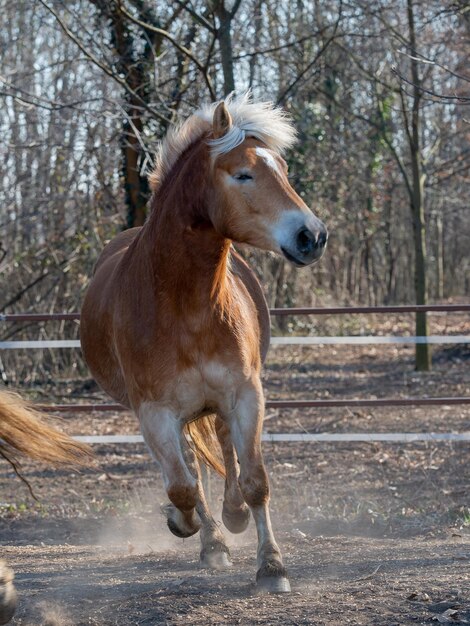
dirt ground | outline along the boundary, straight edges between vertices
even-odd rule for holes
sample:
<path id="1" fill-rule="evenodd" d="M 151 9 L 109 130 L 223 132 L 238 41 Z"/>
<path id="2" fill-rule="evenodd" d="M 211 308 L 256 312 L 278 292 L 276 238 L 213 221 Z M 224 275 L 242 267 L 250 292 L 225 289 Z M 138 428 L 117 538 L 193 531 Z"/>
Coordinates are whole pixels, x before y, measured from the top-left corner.
<path id="1" fill-rule="evenodd" d="M 470 453 L 468 443 L 429 442 L 409 444 L 328 443 L 314 444 L 297 443 L 265 444 L 264 451 L 272 486 L 273 525 L 290 575 L 293 593 L 280 596 L 258 596 L 254 587 L 256 546 L 253 524 L 239 537 L 226 532 L 232 550 L 233 568 L 218 573 L 199 569 L 197 537 L 181 541 L 167 531 L 160 508 L 166 501 L 158 470 L 143 445 L 120 445 L 96 447 L 98 468 L 77 473 L 25 463 L 23 469 L 39 501 L 35 502 L 6 464 L 0 464 L 0 537 L 3 555 L 14 568 L 21 602 L 13 624 L 35 626 L 197 624 L 329 624 L 368 624 L 388 626 L 407 624 L 470 624 Z M 271 351 L 264 377 L 268 399 L 337 397 L 458 396 L 470 395 L 470 351 L 465 347 L 435 349 L 433 372 L 425 374 L 414 373 L 411 347 L 324 347 L 312 348 L 276 348 Z M 267 411 L 266 432 L 470 432 L 470 406 L 444 407 Z M 73 434 L 137 433 L 136 419 L 126 414 L 80 414 L 65 418 L 64 427 Z M 39 401 L 104 401 L 104 395 L 89 381 L 62 381 L 52 388 L 42 387 Z M 214 476 L 207 482 L 213 511 L 220 513 L 222 481 Z M 468 322 L 463 320 L 450 331 L 469 332 Z"/>

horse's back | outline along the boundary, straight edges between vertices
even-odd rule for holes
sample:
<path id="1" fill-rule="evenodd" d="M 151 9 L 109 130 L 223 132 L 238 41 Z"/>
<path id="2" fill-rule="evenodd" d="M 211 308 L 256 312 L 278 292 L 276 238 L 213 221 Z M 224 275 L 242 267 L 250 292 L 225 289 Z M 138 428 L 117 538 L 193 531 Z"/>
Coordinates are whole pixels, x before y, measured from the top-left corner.
<path id="1" fill-rule="evenodd" d="M 117 235 L 105 246 L 96 263 L 93 270 L 93 275 L 109 260 L 116 255 L 125 252 L 140 231 L 142 227 L 135 227 L 123 231 Z"/>

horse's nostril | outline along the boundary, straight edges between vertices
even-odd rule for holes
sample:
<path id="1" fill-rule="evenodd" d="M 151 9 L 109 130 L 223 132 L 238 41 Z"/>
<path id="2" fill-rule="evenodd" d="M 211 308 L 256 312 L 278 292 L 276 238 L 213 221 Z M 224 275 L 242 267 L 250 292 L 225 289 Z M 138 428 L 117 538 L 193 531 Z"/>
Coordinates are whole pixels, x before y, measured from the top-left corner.
<path id="1" fill-rule="evenodd" d="M 312 231 L 305 227 L 297 233 L 297 246 L 300 253 L 304 255 L 310 255 L 316 251 L 323 249 L 326 245 L 328 237 L 326 229 L 320 228 L 322 229 Z"/>
<path id="2" fill-rule="evenodd" d="M 315 236 L 306 228 L 302 228 L 304 229 L 300 230 L 297 236 L 297 242 L 299 251 L 304 254 L 308 254 L 316 245 L 315 240 Z"/>

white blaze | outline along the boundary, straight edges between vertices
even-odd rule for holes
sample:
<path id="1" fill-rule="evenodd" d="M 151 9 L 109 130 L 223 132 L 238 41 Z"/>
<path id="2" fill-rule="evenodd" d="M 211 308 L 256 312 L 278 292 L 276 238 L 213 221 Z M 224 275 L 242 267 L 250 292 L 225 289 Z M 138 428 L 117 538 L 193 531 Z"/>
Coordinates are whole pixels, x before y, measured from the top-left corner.
<path id="1" fill-rule="evenodd" d="M 270 168 L 274 170 L 276 173 L 281 174 L 281 172 L 278 164 L 272 153 L 268 149 L 260 147 L 256 147 L 256 154 L 262 158 Z"/>

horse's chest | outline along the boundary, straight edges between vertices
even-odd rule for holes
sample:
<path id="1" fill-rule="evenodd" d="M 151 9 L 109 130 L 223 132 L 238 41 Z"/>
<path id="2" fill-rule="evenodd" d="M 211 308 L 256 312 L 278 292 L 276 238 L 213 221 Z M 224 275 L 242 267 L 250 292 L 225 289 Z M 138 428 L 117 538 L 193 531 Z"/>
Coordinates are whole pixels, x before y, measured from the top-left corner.
<path id="1" fill-rule="evenodd" d="M 237 387 L 237 377 L 231 368 L 217 361 L 207 361 L 199 366 L 186 369 L 177 375 L 165 394 L 166 398 L 176 411 L 180 418 L 189 419 L 211 410 L 218 410 L 227 411 L 234 407 Z"/>

